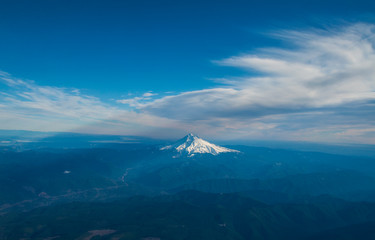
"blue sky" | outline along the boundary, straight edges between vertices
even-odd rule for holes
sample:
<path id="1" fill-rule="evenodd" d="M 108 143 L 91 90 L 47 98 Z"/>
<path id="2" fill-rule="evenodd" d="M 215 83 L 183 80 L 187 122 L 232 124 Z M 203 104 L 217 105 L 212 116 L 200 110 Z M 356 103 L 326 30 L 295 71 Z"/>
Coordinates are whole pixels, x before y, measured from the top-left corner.
<path id="1" fill-rule="evenodd" d="M 187 132 L 195 132 L 203 136 L 225 140 L 238 139 L 281 140 L 345 143 L 375 143 L 374 104 L 375 78 L 375 38 L 375 4 L 371 1 L 58 1 L 12 1 L 0 1 L 0 92 L 0 125 L 2 129 L 17 129 L 43 131 L 66 131 L 134 135 L 168 138 L 178 137 Z"/>

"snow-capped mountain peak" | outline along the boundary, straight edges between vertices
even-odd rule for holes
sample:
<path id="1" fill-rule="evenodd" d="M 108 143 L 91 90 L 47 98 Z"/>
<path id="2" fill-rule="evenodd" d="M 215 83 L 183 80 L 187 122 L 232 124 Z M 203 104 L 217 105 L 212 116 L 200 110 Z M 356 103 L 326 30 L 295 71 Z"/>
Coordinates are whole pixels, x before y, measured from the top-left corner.
<path id="1" fill-rule="evenodd" d="M 187 135 L 173 144 L 163 147 L 159 150 L 169 150 L 167 149 L 179 151 L 177 152 L 181 153 L 185 153 L 191 156 L 198 153 L 200 154 L 207 153 L 214 155 L 217 155 L 221 153 L 230 152 L 239 152 L 239 151 L 219 146 L 206 141 L 191 133 Z"/>

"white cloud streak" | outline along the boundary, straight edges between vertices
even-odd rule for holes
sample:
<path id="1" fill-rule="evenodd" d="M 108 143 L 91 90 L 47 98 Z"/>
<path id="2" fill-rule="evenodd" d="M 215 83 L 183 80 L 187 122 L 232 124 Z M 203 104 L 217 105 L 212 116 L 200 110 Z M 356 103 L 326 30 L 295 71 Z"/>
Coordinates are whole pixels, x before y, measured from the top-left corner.
<path id="1" fill-rule="evenodd" d="M 0 125 L 2 129 L 16 129 L 42 131 L 66 131 L 92 133 L 115 134 L 147 135 L 153 132 L 172 127 L 179 130 L 179 125 L 177 121 L 144 113 L 140 113 L 130 110 L 125 110 L 105 103 L 95 97 L 87 95 L 81 94 L 79 90 L 37 85 L 34 83 L 14 78 L 9 74 L 4 72 L 0 72 L 0 80 L 7 85 L 10 89 L 5 92 L 0 93 Z"/>
<path id="2" fill-rule="evenodd" d="M 117 103 L 126 104 L 130 106 L 130 107 L 139 108 L 143 107 L 146 103 L 152 101 L 153 99 L 152 97 L 157 95 L 156 93 L 148 92 L 145 93 L 141 95 L 143 96 L 130 98 L 124 99 L 116 100 Z"/>
<path id="3" fill-rule="evenodd" d="M 356 115 L 363 115 L 368 114 L 366 118 L 374 120 L 374 111 L 368 111 L 368 105 L 375 100 L 375 26 L 370 24 L 354 24 L 349 26 L 326 30 L 311 30 L 307 32 L 295 31 L 279 31 L 273 35 L 294 46 L 293 49 L 280 49 L 270 48 L 261 49 L 252 54 L 246 54 L 215 61 L 216 64 L 238 68 L 250 71 L 252 76 L 248 77 L 228 79 L 221 81 L 228 84 L 224 87 L 185 92 L 176 95 L 164 97 L 138 107 L 148 113 L 188 122 L 199 121 L 226 122 L 238 126 L 236 129 L 248 137 L 254 136 L 258 137 L 299 140 L 336 141 L 370 142 L 375 143 L 375 133 L 359 129 L 373 129 L 374 122 L 365 121 Z M 295 124 L 294 118 L 296 114 L 301 114 L 305 116 L 299 123 L 297 128 L 290 131 L 282 127 L 288 124 Z M 345 139 L 338 133 L 355 131 L 367 136 L 367 138 L 359 138 L 359 134 Z M 327 122 L 321 121 L 319 126 L 308 126 L 319 118 L 323 119 L 330 118 L 335 120 Z M 247 128 L 262 125 L 270 126 L 270 131 L 255 127 L 257 134 Z M 354 106 L 358 110 L 354 113 L 347 115 L 343 114 L 347 109 Z M 308 134 L 303 137 L 300 133 L 308 133 L 309 131 L 315 134 Z M 282 120 L 277 118 L 272 120 L 272 116 L 281 116 Z M 340 124 L 345 120 L 351 124 Z"/>
<path id="4" fill-rule="evenodd" d="M 221 65 L 247 69 L 261 74 L 260 76 L 229 80 L 231 84 L 224 88 L 216 88 L 182 93 L 178 95 L 165 97 L 140 107 L 149 112 L 178 118 L 193 119 L 205 119 L 213 116 L 235 118 L 242 115 L 247 117 L 274 114 L 282 112 L 308 111 L 312 109 L 337 106 L 360 101 L 370 101 L 375 99 L 375 54 L 374 45 L 375 29 L 373 25 L 357 24 L 336 32 L 302 33 L 285 31 L 277 35 L 288 40 L 298 48 L 292 50 L 274 49 L 262 49 L 257 54 L 236 56 L 215 62 Z"/>

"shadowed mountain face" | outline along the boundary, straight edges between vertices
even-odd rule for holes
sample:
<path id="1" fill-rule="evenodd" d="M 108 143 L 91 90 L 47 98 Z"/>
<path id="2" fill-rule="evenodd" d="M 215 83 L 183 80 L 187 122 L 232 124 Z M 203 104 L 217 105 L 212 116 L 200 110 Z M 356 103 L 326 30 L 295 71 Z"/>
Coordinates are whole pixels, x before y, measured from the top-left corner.
<path id="1" fill-rule="evenodd" d="M 124 144 L 113 147 L 66 149 L 38 148 L 34 150 L 20 151 L 4 148 L 0 151 L 0 227 L 0 239 L 45 239 L 50 238 L 71 239 L 82 238 L 101 233 L 103 239 L 141 239 L 149 237 L 164 239 L 298 239 L 318 237 L 325 240 L 330 236 L 338 236 L 335 231 L 348 232 L 349 239 L 355 239 L 361 229 L 370 229 L 375 219 L 375 209 L 371 202 L 375 202 L 375 160 L 371 158 L 320 153 L 241 146 L 221 147 L 190 134 L 175 143 L 169 144 Z M 81 227 L 75 228 L 74 223 Z"/>

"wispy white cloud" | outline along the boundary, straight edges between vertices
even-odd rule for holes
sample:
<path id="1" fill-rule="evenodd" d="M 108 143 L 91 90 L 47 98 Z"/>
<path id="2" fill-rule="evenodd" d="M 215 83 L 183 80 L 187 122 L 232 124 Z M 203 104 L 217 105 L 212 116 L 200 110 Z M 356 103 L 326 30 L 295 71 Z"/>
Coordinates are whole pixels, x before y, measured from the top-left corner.
<path id="1" fill-rule="evenodd" d="M 147 92 L 143 94 L 141 95 L 143 96 L 132 97 L 134 98 L 128 98 L 124 99 L 116 100 L 117 103 L 126 104 L 130 106 L 130 107 L 139 108 L 143 107 L 146 103 L 150 102 L 153 98 L 151 97 L 158 95 L 158 94 L 151 92 Z"/>
<path id="2" fill-rule="evenodd" d="M 151 92 L 147 92 L 142 95 L 142 96 L 146 98 L 149 97 L 157 95 L 156 93 Z"/>
<path id="3" fill-rule="evenodd" d="M 287 111 L 309 111 L 313 108 L 331 107 L 359 101 L 369 101 L 375 99 L 375 54 L 374 45 L 375 29 L 373 25 L 358 24 L 340 30 L 308 33 L 292 32 L 284 31 L 277 35 L 288 40 L 297 47 L 292 50 L 278 49 L 263 49 L 255 54 L 236 56 L 221 60 L 215 63 L 222 65 L 248 69 L 252 71 L 261 73 L 261 76 L 236 79 L 227 82 L 227 87 L 188 92 L 162 98 L 140 107 L 155 114 L 165 114 L 172 117 L 191 119 L 203 119 L 218 116 L 237 117 L 242 114 L 247 117 L 274 114 Z"/>
<path id="4" fill-rule="evenodd" d="M 375 26 L 370 24 L 353 24 L 353 25 L 325 30 L 293 31 L 280 31 L 272 35 L 294 46 L 290 49 L 279 49 L 271 48 L 260 49 L 250 54 L 245 54 L 215 61 L 216 64 L 250 70 L 252 76 L 239 78 L 226 79 L 222 82 L 227 85 L 223 87 L 186 92 L 161 98 L 146 104 L 140 105 L 139 109 L 152 114 L 185 121 L 214 121 L 218 119 L 225 120 L 231 124 L 237 125 L 243 121 L 260 124 L 271 124 L 272 132 L 259 129 L 259 134 L 267 137 L 276 136 L 280 132 L 280 139 L 295 135 L 294 140 L 303 138 L 297 134 L 308 131 L 321 132 L 315 136 L 306 135 L 315 140 L 320 136 L 320 140 L 342 141 L 331 129 L 336 128 L 338 132 L 345 131 L 343 125 L 347 128 L 360 126 L 370 130 L 375 123 L 371 122 L 363 123 L 362 119 L 355 116 L 362 110 L 371 117 L 375 116 L 374 112 L 369 112 L 365 110 L 370 102 L 375 100 Z M 289 122 L 294 123 L 295 114 L 307 113 L 299 124 L 299 128 L 289 132 L 283 126 Z M 330 117 L 336 120 L 329 123 L 320 121 L 320 126 L 309 127 L 309 123 L 317 120 L 317 116 L 322 119 Z M 355 105 L 357 112 L 352 115 L 344 115 L 346 108 Z M 235 128 L 244 130 L 244 134 L 254 132 L 243 126 Z M 341 118 L 347 119 L 352 122 L 346 125 L 340 124 Z M 271 116 L 282 116 L 283 120 L 275 119 L 270 123 Z M 374 142 L 374 134 L 369 134 L 367 140 Z M 357 141 L 354 136 L 351 141 Z M 327 139 L 328 134 L 332 139 Z M 254 133 L 246 135 L 254 136 Z"/>
<path id="5" fill-rule="evenodd" d="M 46 131 L 71 131 L 93 133 L 122 134 L 142 134 L 146 135 L 158 130 L 173 127 L 179 130 L 179 125 L 176 120 L 169 119 L 144 113 L 138 113 L 134 111 L 122 109 L 104 102 L 93 96 L 82 94 L 80 90 L 38 85 L 33 82 L 18 79 L 5 72 L 0 72 L 0 81 L 9 87 L 6 91 L 0 94 L 0 125 L 2 129 L 16 129 Z M 152 93 L 144 94 L 144 98 L 148 98 Z"/>

